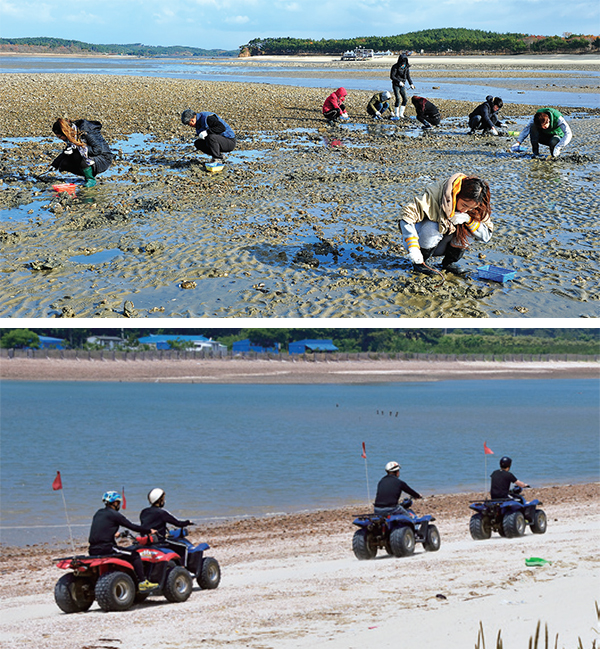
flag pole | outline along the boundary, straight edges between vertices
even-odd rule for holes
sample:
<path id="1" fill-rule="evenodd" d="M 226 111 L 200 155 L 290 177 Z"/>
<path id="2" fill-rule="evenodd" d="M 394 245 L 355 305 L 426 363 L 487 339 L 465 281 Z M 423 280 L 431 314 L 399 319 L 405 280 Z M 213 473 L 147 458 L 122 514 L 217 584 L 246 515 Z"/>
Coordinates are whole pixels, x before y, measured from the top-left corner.
<path id="1" fill-rule="evenodd" d="M 368 501 L 369 507 L 371 504 L 371 500 L 370 495 L 369 484 L 368 469 L 366 451 L 365 443 L 363 441 L 362 446 L 362 455 L 361 455 L 364 459 L 365 466 L 366 482 Z"/>
<path id="2" fill-rule="evenodd" d="M 73 539 L 72 532 L 68 515 L 67 507 L 63 489 L 60 489 L 63 501 L 67 523 L 68 529 L 69 529 L 70 541 L 73 553 L 75 554 L 75 548 Z"/>

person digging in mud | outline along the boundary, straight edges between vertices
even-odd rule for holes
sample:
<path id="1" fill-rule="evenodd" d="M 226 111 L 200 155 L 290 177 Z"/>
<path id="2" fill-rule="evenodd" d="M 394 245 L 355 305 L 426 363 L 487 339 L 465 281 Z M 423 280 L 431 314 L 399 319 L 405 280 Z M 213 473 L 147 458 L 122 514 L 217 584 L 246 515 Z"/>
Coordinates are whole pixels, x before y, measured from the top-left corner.
<path id="1" fill-rule="evenodd" d="M 441 116 L 438 108 L 426 98 L 414 95 L 411 99 L 411 101 L 415 108 L 416 112 L 416 119 L 423 124 L 423 129 L 428 129 L 434 126 L 438 126 L 441 121 Z"/>
<path id="2" fill-rule="evenodd" d="M 471 238 L 486 243 L 490 241 L 493 229 L 490 204 L 490 190 L 488 184 L 477 177 L 456 173 L 449 178 L 426 187 L 424 194 L 403 207 L 398 224 L 407 249 L 409 258 L 413 263 L 413 270 L 427 275 L 438 274 L 435 270 L 428 267 L 425 263 L 430 257 L 442 256 L 442 269 L 457 275 L 465 274 L 458 264 Z"/>
<path id="3" fill-rule="evenodd" d="M 367 106 L 367 111 L 369 115 L 375 119 L 381 119 L 386 112 L 391 109 L 388 102 L 391 98 L 391 93 L 387 91 L 382 91 L 384 92 L 375 93 L 371 98 Z"/>
<path id="4" fill-rule="evenodd" d="M 485 134 L 500 135 L 496 127 L 503 126 L 498 117 L 498 113 L 503 106 L 503 102 L 501 98 L 488 95 L 485 102 L 481 104 L 470 113 L 469 120 L 470 135 L 474 134 L 476 131 L 481 130 Z"/>
<path id="5" fill-rule="evenodd" d="M 568 124 L 560 112 L 553 108 L 541 108 L 535 114 L 517 138 L 517 142 L 510 150 L 518 150 L 523 141 L 529 136 L 532 148 L 533 157 L 539 157 L 539 145 L 542 144 L 550 148 L 550 153 L 553 158 L 557 158 L 560 154 L 562 150 L 572 139 L 572 133 Z"/>
<path id="6" fill-rule="evenodd" d="M 511 483 L 519 487 L 524 488 L 529 487 L 529 485 L 517 479 L 510 471 L 512 463 L 511 458 L 505 456 L 501 458 L 499 463 L 500 469 L 495 470 L 491 475 L 491 480 L 490 495 L 491 499 L 508 499 Z"/>
<path id="7" fill-rule="evenodd" d="M 204 112 L 196 113 L 190 109 L 186 109 L 181 116 L 181 120 L 184 125 L 195 128 L 197 139 L 194 143 L 195 148 L 212 157 L 208 164 L 216 165 L 223 162 L 223 153 L 229 152 L 233 151 L 236 145 L 236 138 L 233 129 L 221 118 L 215 114 L 210 112 Z"/>
<path id="8" fill-rule="evenodd" d="M 89 556 L 96 556 L 117 555 L 132 565 L 138 580 L 138 590 L 142 592 L 156 588 L 158 584 L 150 582 L 145 578 L 141 557 L 136 551 L 118 546 L 116 540 L 119 535 L 118 529 L 121 526 L 127 529 L 145 534 L 155 534 L 156 530 L 146 526 L 137 525 L 128 520 L 124 515 L 119 512 L 122 500 L 122 495 L 115 491 L 109 491 L 104 494 L 102 499 L 105 504 L 104 508 L 97 511 L 93 518 L 89 535 Z"/>
<path id="9" fill-rule="evenodd" d="M 348 114 L 344 103 L 343 103 L 347 96 L 347 92 L 345 88 L 341 87 L 336 90 L 327 97 L 323 105 L 322 110 L 323 115 L 328 122 L 334 123 L 339 119 L 348 119 Z"/>
<path id="10" fill-rule="evenodd" d="M 415 88 L 410 75 L 410 66 L 407 53 L 403 53 L 399 55 L 397 62 L 392 67 L 390 71 L 390 77 L 395 98 L 394 116 L 391 118 L 396 120 L 403 118 L 408 99 L 405 87 L 407 83 L 411 89 Z M 401 96 L 402 102 L 400 100 Z"/>
<path id="11" fill-rule="evenodd" d="M 68 145 L 63 151 L 50 165 L 61 172 L 69 172 L 86 178 L 85 187 L 92 187 L 96 185 L 95 177 L 110 167 L 113 159 L 113 155 L 107 143 L 100 132 L 102 126 L 100 122 L 82 119 L 73 121 L 65 118 L 58 118 L 52 126 L 53 133 Z"/>
<path id="12" fill-rule="evenodd" d="M 387 463 L 385 468 L 386 474 L 378 483 L 374 506 L 374 513 L 377 514 L 387 515 L 391 513 L 406 513 L 406 511 L 402 506 L 398 504 L 402 493 L 404 491 L 415 499 L 419 499 L 423 497 L 403 481 L 399 479 L 400 466 L 395 460 Z"/>

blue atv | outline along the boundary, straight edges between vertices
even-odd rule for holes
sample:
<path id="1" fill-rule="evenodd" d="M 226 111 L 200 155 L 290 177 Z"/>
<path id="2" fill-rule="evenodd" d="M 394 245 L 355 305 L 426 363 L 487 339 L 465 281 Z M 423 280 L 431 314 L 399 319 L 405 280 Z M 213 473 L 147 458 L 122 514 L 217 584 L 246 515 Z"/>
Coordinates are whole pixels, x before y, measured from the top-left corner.
<path id="1" fill-rule="evenodd" d="M 477 513 L 471 516 L 469 527 L 472 538 L 476 540 L 485 540 L 490 538 L 493 530 L 503 536 L 509 538 L 522 537 L 525 533 L 526 525 L 530 526 L 532 533 L 537 534 L 542 534 L 546 532 L 547 520 L 545 512 L 536 506 L 543 504 L 537 499 L 527 502 L 521 494 L 522 488 L 514 486 L 510 491 L 508 498 L 495 500 L 474 501 L 468 506 Z"/>
<path id="2" fill-rule="evenodd" d="M 400 504 L 405 511 L 400 510 L 389 514 L 358 514 L 352 523 L 360 528 L 354 532 L 352 543 L 353 553 L 360 560 L 366 560 L 375 558 L 379 548 L 385 549 L 388 554 L 397 557 L 413 555 L 416 543 L 422 543 L 425 551 L 435 551 L 439 550 L 441 543 L 439 532 L 436 526 L 431 523 L 436 519 L 431 515 L 427 515 L 419 517 L 411 510 L 412 502 L 411 498 L 406 498 Z"/>
<path id="3" fill-rule="evenodd" d="M 204 552 L 211 547 L 206 543 L 201 543 L 195 546 L 187 539 L 188 533 L 187 528 L 177 528 L 173 529 L 169 529 L 164 544 L 172 551 L 176 552 L 182 558 L 182 563 L 188 571 L 194 575 L 198 584 L 201 589 L 214 589 L 218 587 L 221 577 L 220 567 L 218 561 L 211 557 L 204 556 Z"/>

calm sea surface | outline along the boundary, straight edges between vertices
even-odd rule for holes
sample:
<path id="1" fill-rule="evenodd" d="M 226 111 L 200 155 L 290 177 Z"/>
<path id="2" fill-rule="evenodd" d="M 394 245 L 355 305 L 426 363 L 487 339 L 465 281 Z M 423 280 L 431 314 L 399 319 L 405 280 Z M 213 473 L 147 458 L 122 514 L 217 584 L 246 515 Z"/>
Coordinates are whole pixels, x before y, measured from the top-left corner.
<path id="1" fill-rule="evenodd" d="M 19 544 L 68 539 L 62 493 L 66 502 L 75 537 L 85 536 L 104 491 L 125 489 L 128 516 L 136 521 L 148 490 L 159 485 L 167 491 L 167 507 L 177 515 L 201 521 L 367 503 L 367 480 L 360 444 L 366 443 L 369 494 L 372 498 L 386 461 L 397 460 L 402 466 L 401 477 L 423 494 L 483 489 L 484 479 L 504 453 L 511 456 L 516 477 L 536 485 L 598 480 L 600 470 L 598 381 L 592 380 L 493 380 L 359 385 L 226 385 L 77 382 L 6 382 L 0 387 L 1 445 L 2 543 Z M 57 469 L 62 472 L 63 493 L 51 489 Z M 483 441 L 495 452 L 484 464 Z"/>
<path id="2" fill-rule="evenodd" d="M 380 90 L 389 87 L 388 70 L 372 70 L 372 76 L 358 78 L 347 74 L 348 65 L 340 66 L 335 77 L 321 75 L 325 71 L 331 73 L 335 68 L 325 68 L 317 63 L 313 66 L 300 68 L 251 64 L 238 63 L 231 65 L 217 59 L 163 59 L 124 57 L 111 58 L 43 56 L 0 56 L 0 73 L 73 73 L 144 76 L 251 83 L 263 83 L 301 87 L 332 88 L 343 86 L 351 90 Z M 559 70 L 564 91 L 526 90 L 508 87 L 514 79 L 494 78 L 492 73 L 484 85 L 475 78 L 427 78 L 427 71 L 420 71 L 413 67 L 412 77 L 416 85 L 415 93 L 421 93 L 429 98 L 450 99 L 479 102 L 489 94 L 502 96 L 505 103 L 562 106 L 598 107 L 598 94 L 579 92 L 577 86 L 584 84 L 596 85 L 600 71 Z M 535 85 L 557 84 L 557 77 L 535 77 Z M 350 70 L 360 70 L 360 64 Z M 522 79 L 522 85 L 532 80 Z M 309 76 L 312 69 L 315 76 Z"/>

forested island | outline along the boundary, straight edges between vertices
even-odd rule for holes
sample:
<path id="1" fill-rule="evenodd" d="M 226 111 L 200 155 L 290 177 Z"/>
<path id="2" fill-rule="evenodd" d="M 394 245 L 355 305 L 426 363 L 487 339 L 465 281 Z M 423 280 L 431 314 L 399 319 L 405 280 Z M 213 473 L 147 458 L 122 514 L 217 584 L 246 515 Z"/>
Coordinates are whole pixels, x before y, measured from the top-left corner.
<path id="1" fill-rule="evenodd" d="M 282 37 L 255 38 L 235 50 L 209 49 L 186 46 L 150 46 L 139 43 L 131 44 L 92 44 L 76 40 L 42 37 L 18 38 L 0 38 L 0 52 L 27 53 L 140 56 L 145 57 L 224 57 L 278 55 L 325 55 L 338 56 L 347 50 L 368 49 L 378 52 L 389 52 L 412 51 L 427 54 L 497 54 L 600 53 L 600 36 L 565 33 L 560 36 L 545 36 L 516 33 L 502 33 L 462 28 L 439 28 L 423 30 L 392 36 L 373 36 L 342 39 L 321 39 Z"/>

